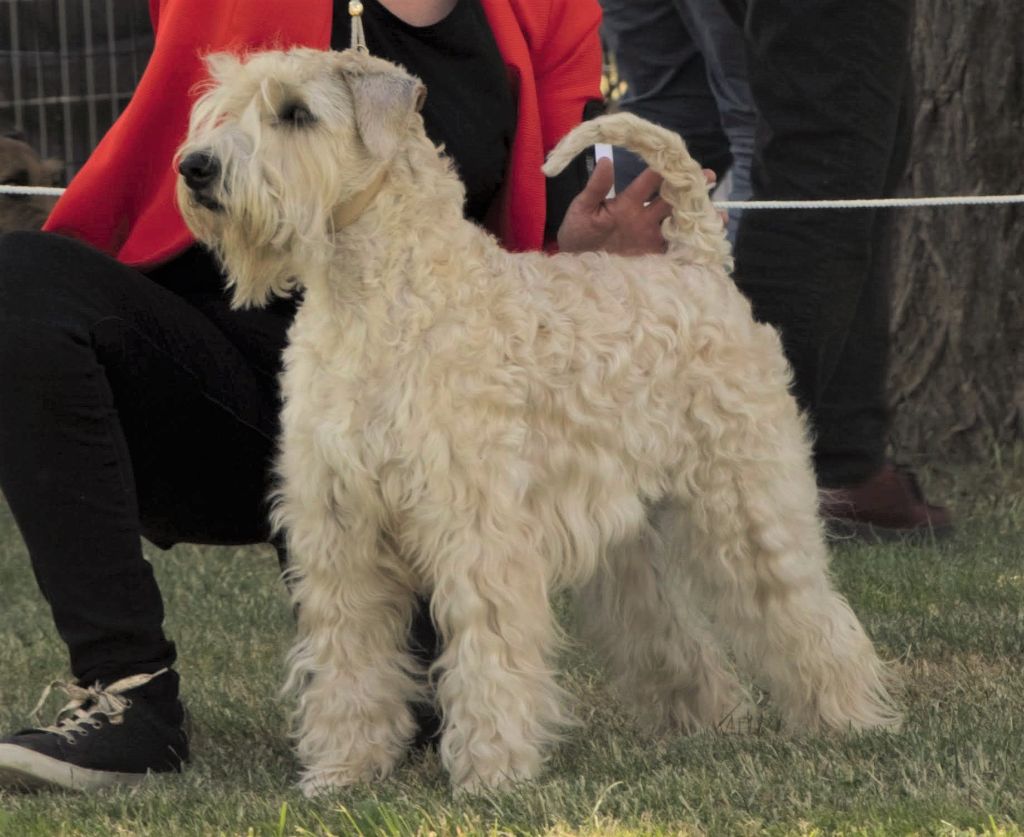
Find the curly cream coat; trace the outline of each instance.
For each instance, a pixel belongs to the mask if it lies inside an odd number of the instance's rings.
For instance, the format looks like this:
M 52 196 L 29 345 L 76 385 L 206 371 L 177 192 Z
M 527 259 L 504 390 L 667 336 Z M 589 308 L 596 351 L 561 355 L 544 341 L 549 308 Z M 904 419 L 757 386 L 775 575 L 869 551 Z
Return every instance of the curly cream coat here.
M 595 140 L 631 146 L 666 177 L 662 195 L 675 209 L 665 226 L 666 256 L 509 254 L 492 236 L 462 218 L 463 190 L 446 157 L 426 138 L 417 109 L 423 87 L 401 69 L 363 54 L 296 51 L 210 59 L 214 83 L 197 105 L 182 156 L 199 153 L 218 162 L 219 177 L 202 195 L 182 182 L 178 195 L 187 222 L 222 258 L 238 305 L 258 304 L 300 286 L 304 296 L 285 353 L 283 430 L 274 521 L 287 533 L 299 622 L 289 684 L 299 690 L 295 732 L 307 791 L 374 779 L 394 769 L 415 730 L 409 702 L 423 697 L 426 683 L 406 645 L 416 594 L 427 595 L 445 646 L 431 673 L 444 720 L 440 754 L 456 788 L 477 789 L 534 777 L 570 715 L 552 669 L 560 635 L 549 599 L 566 585 L 579 589 L 586 632 L 603 651 L 622 697 L 649 725 L 688 732 L 727 725 L 750 707 L 733 665 L 767 689 L 789 729 L 892 727 L 899 719 L 886 691 L 886 674 L 858 620 L 830 582 L 806 428 L 788 388 L 790 374 L 775 331 L 753 321 L 750 306 L 731 281 L 729 249 L 700 172 L 677 136 L 628 115 L 606 116 L 577 128 L 553 153 L 546 169 L 551 174 Z M 297 103 L 311 118 L 294 119 Z

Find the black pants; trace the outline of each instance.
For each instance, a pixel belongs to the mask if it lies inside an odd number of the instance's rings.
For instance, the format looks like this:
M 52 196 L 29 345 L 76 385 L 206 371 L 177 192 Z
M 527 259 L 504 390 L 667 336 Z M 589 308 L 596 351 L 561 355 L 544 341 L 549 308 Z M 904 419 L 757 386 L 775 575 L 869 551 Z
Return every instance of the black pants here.
M 296 305 L 281 300 L 262 310 L 231 311 L 217 270 L 207 254 L 196 248 L 146 276 L 70 239 L 39 233 L 15 233 L 0 238 L 0 483 L 27 546 L 39 587 L 52 609 L 57 630 L 68 647 L 73 675 L 83 683 L 156 670 L 175 661 L 175 647 L 162 633 L 163 605 L 150 565 L 142 556 L 140 535 L 165 548 L 177 542 L 241 544 L 265 542 L 269 538 L 266 503 L 278 424 L 280 356 Z M 419 646 L 433 648 L 430 620 L 421 615 L 414 632 Z
M 910 139 L 910 97 L 909 38 L 913 15 L 912 0 L 881 0 L 871 3 L 825 0 L 809 4 L 795 0 L 745 0 L 745 30 L 751 88 L 758 117 L 752 172 L 753 199 L 818 199 L 876 197 L 891 194 L 905 168 Z M 796 395 L 812 420 L 819 482 L 828 487 L 854 483 L 869 477 L 884 461 L 888 419 L 886 380 L 888 361 L 889 293 L 879 261 L 886 211 L 745 211 L 736 242 L 737 282 L 753 303 L 757 317 L 778 327 L 795 374 Z M 723 0 L 732 9 L 737 0 Z

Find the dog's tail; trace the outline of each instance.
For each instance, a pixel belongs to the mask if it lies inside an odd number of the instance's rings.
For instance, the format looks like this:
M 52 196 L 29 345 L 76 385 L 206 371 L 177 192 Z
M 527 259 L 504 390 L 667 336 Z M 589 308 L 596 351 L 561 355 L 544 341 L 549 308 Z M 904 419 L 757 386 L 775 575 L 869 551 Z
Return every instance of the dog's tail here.
M 681 137 L 677 134 L 631 114 L 615 113 L 584 122 L 568 133 L 552 151 L 543 167 L 544 174 L 550 177 L 562 171 L 573 158 L 590 146 L 600 143 L 623 147 L 635 153 L 663 178 L 660 194 L 673 210 L 661 227 L 668 244 L 668 253 L 683 263 L 721 266 L 727 273 L 732 271 L 732 259 L 722 220 L 712 205 L 702 169 L 690 155 Z

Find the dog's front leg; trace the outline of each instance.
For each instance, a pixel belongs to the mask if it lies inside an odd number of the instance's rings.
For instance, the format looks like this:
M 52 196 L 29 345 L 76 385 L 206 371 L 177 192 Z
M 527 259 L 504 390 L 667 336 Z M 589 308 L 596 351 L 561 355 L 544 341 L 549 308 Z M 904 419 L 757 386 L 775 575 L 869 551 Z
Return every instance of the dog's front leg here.
M 457 516 L 450 507 L 442 523 L 445 533 L 439 554 L 433 555 L 434 579 L 432 611 L 445 639 L 445 650 L 435 667 L 443 672 L 438 682 L 438 696 L 445 718 L 439 753 L 457 791 L 499 787 L 536 776 L 543 764 L 545 746 L 557 738 L 559 727 L 571 722 L 563 707 L 564 693 L 555 682 L 549 662 L 557 640 L 557 629 L 549 603 L 546 569 L 535 539 L 536 530 L 513 512 L 496 512 L 493 508 L 475 509 Z
M 300 690 L 295 714 L 297 750 L 303 769 L 300 785 L 307 794 L 381 778 L 392 771 L 416 729 L 408 704 L 419 698 L 422 690 L 414 661 L 407 649 L 407 632 L 414 604 L 414 593 L 405 582 L 401 566 L 382 542 L 372 516 L 346 515 L 348 526 L 337 519 L 317 514 L 309 507 L 302 508 L 289 523 L 289 549 L 298 574 L 293 595 L 298 607 L 298 640 L 290 655 L 289 685 Z

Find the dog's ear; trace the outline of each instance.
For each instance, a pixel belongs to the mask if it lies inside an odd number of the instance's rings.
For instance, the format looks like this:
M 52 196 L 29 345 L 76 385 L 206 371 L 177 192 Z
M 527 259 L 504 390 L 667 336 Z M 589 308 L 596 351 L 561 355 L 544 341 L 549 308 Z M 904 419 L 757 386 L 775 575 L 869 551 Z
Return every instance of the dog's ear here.
M 203 56 L 204 62 L 211 77 L 220 84 L 232 76 L 243 64 L 236 55 L 226 52 L 214 52 Z
M 402 74 L 381 72 L 377 73 L 343 73 L 353 95 L 356 125 L 363 142 L 372 155 L 381 159 L 389 159 L 397 149 L 400 137 L 413 113 L 421 110 L 426 94 L 426 88 L 417 78 Z

